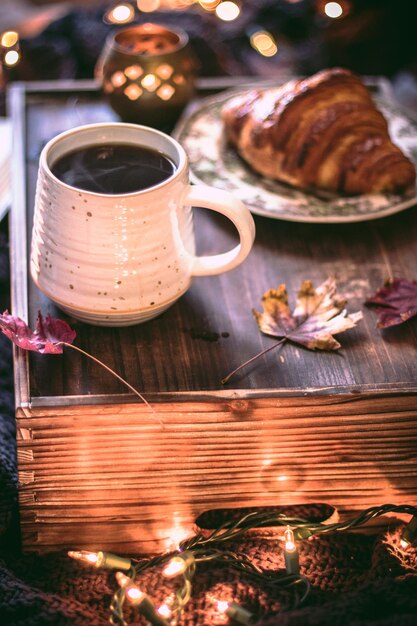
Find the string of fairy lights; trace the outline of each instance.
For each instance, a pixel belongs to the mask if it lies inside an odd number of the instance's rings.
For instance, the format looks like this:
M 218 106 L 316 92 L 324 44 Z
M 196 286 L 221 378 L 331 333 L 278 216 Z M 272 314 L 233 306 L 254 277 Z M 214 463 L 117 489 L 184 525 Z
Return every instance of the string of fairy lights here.
M 104 13 L 103 20 L 107 23 L 117 25 L 127 24 L 134 21 L 138 14 L 150 15 L 156 11 L 173 10 L 180 11 L 194 6 L 206 12 L 211 13 L 221 21 L 231 22 L 240 18 L 243 0 L 136 0 L 136 2 L 118 2 Z M 21 53 L 19 39 L 19 33 L 15 30 L 8 30 L 0 34 L 0 62 L 3 67 L 12 68 L 16 66 L 21 59 Z M 250 43 L 253 49 L 263 57 L 274 57 L 278 52 L 279 46 L 276 36 L 266 30 L 257 29 L 250 36 Z M 350 0 L 341 0 L 337 1 L 316 0 L 317 11 L 320 16 L 330 19 L 340 19 L 347 15 L 351 9 Z M 296 4 L 304 0 L 283 0 L 289 4 Z
M 140 615 L 152 626 L 177 626 L 192 596 L 193 579 L 204 565 L 213 562 L 219 565 L 226 564 L 241 573 L 242 577 L 257 581 L 264 590 L 283 589 L 290 593 L 292 608 L 300 605 L 307 599 L 311 587 L 308 578 L 302 574 L 299 553 L 299 543 L 322 534 L 337 533 L 357 528 L 380 516 L 393 513 L 411 515 L 409 522 L 404 526 L 396 548 L 398 554 L 403 554 L 417 543 L 417 507 L 405 504 L 401 505 L 385 504 L 366 509 L 356 517 L 340 522 L 312 522 L 307 519 L 262 511 L 250 512 L 235 520 L 230 520 L 208 533 L 201 532 L 180 542 L 177 549 L 154 556 L 138 559 L 120 556 L 107 552 L 71 551 L 67 554 L 72 558 L 98 568 L 114 570 L 118 587 L 111 600 L 109 621 L 114 626 L 129 626 L 125 615 L 127 607 L 134 615 L 134 623 Z M 257 565 L 244 553 L 235 551 L 226 543 L 244 535 L 252 530 L 270 528 L 283 529 L 277 536 L 284 554 L 285 570 L 265 570 Z M 232 598 L 216 597 L 210 592 L 206 596 L 215 611 L 231 622 L 245 626 L 255 623 L 259 618 Z M 158 570 L 165 584 L 171 581 L 174 586 L 158 608 L 141 584 L 141 574 L 151 568 Z

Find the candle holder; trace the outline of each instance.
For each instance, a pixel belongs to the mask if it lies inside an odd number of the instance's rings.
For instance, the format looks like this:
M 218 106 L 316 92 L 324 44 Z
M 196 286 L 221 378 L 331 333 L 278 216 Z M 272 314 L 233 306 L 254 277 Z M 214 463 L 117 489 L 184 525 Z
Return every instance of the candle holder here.
M 193 96 L 198 64 L 190 46 L 188 35 L 182 30 L 169 28 L 160 24 L 147 23 L 125 28 L 109 36 L 96 66 L 96 77 L 101 83 L 103 91 L 108 98 L 111 106 L 123 121 L 159 127 L 164 127 L 175 122 L 184 107 Z

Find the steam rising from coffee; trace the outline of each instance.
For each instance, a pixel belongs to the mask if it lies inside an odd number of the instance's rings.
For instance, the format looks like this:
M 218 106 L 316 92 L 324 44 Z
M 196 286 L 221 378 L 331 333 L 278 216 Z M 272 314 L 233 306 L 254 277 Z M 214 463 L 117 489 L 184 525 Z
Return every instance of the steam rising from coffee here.
M 52 173 L 63 182 L 71 186 L 82 190 L 104 194 L 125 194 L 143 190 L 159 184 L 170 177 L 176 171 L 173 163 L 166 155 L 146 147 L 130 144 L 103 144 L 80 148 L 72 151 L 61 157 L 52 167 Z

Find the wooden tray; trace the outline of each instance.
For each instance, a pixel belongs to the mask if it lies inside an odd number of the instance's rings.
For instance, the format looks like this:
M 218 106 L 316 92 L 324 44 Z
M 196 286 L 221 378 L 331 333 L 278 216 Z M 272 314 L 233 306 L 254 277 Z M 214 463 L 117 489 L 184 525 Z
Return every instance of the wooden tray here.
M 141 391 L 156 410 L 157 417 L 116 379 L 81 354 L 68 350 L 60 357 L 15 351 L 15 381 L 21 521 L 24 549 L 42 551 L 73 547 L 145 552 L 163 548 L 172 536 L 190 533 L 196 516 L 212 508 L 255 507 L 325 501 L 346 512 L 385 502 L 415 502 L 417 494 L 417 337 L 415 321 L 383 334 L 376 329 L 375 316 L 362 305 L 388 275 L 416 278 L 417 214 L 414 208 L 378 221 L 338 225 L 290 223 L 256 216 L 257 237 L 253 252 L 242 266 L 222 276 L 196 279 L 188 293 L 161 317 L 142 325 L 121 329 L 98 328 L 67 320 L 77 331 L 76 344 L 105 362 Z M 34 324 L 38 310 L 65 317 L 35 286 L 28 275 L 28 256 L 38 156 L 44 143 L 55 134 L 76 125 L 116 118 L 92 82 L 32 83 L 13 85 L 9 97 L 14 130 L 12 241 L 13 313 Z M 349 311 L 363 310 L 364 322 L 340 337 L 343 348 L 339 353 L 315 353 L 289 345 L 264 357 L 223 388 L 220 381 L 230 371 L 273 341 L 259 334 L 250 309 L 259 307 L 263 291 L 284 282 L 293 296 L 304 278 L 319 284 L 330 275 L 336 276 L 340 292 L 349 298 Z M 224 219 L 197 209 L 196 226 L 199 253 L 215 253 L 230 247 L 236 236 Z M 205 84 L 212 92 L 216 81 Z

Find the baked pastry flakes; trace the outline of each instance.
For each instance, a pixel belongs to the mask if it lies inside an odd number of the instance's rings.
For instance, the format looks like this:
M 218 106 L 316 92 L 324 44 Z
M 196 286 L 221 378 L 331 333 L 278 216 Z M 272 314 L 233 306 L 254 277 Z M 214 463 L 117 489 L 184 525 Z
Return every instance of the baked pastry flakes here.
M 222 113 L 228 139 L 236 148 L 241 157 L 256 171 L 265 176 L 302 188 L 316 188 L 351 194 L 360 194 L 380 192 L 402 193 L 415 184 L 416 175 L 414 165 L 390 139 L 386 120 L 373 101 L 370 93 L 359 77 L 348 70 L 337 68 L 322 71 L 304 80 L 293 80 L 277 88 L 249 92 L 235 97 L 224 106 Z

